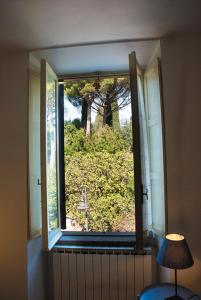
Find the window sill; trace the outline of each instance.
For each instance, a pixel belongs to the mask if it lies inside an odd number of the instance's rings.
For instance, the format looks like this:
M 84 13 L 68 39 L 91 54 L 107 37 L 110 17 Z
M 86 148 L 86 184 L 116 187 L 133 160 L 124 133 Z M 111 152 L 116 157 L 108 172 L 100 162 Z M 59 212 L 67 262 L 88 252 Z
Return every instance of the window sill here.
M 135 233 L 103 233 L 73 232 L 69 232 L 63 231 L 61 237 L 52 250 L 55 252 L 79 253 L 102 254 L 145 254 L 150 253 L 151 249 L 150 248 L 146 248 L 141 251 L 137 251 L 135 248 L 136 238 Z
M 76 232 L 69 232 L 63 231 L 61 237 L 58 242 L 61 245 L 92 246 L 99 246 L 103 247 L 108 246 L 112 247 L 116 246 L 121 247 L 134 247 L 136 242 L 136 236 L 134 232 L 132 233 L 100 233 Z
M 152 254 L 153 250 L 151 244 L 148 243 L 144 249 L 140 250 L 136 250 L 136 235 L 134 232 L 126 233 L 119 232 L 113 233 L 105 233 L 97 232 L 99 233 L 89 232 L 68 232 L 63 229 L 62 235 L 58 241 L 53 248 L 53 252 L 77 253 L 90 254 L 123 254 L 128 255 L 126 254 L 141 255 Z

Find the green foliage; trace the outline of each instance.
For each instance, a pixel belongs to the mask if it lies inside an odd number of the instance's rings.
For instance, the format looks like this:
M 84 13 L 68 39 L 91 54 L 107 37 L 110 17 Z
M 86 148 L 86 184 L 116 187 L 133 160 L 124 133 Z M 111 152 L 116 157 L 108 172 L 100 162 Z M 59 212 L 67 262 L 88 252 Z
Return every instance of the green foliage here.
M 65 82 L 64 91 L 66 96 L 68 96 L 69 101 L 75 106 L 80 106 L 82 103 L 83 99 L 85 99 L 91 96 L 93 97 L 95 93 L 94 80 L 90 81 L 91 80 L 80 80 L 72 81 L 70 80 Z
M 64 125 L 64 153 L 67 155 L 71 155 L 77 152 L 83 151 L 84 149 L 86 140 L 84 128 L 83 130 L 82 128 L 78 130 L 74 124 L 69 122 L 66 122 Z
M 68 99 L 75 107 L 80 106 L 82 106 L 82 112 L 81 123 L 82 127 L 86 130 L 86 135 L 90 137 L 91 131 L 91 122 L 87 124 L 87 119 L 91 119 L 91 106 L 96 96 L 96 91 L 94 83 L 94 80 L 80 80 L 78 81 L 67 81 L 64 88 L 65 94 L 68 98 Z
M 67 217 L 74 218 L 82 227 L 85 222 L 85 214 L 77 209 L 82 196 L 83 189 L 86 188 L 88 207 L 88 222 L 90 231 L 135 231 L 134 214 L 134 184 L 133 157 L 130 151 L 131 147 L 129 143 L 129 139 L 124 140 L 125 136 L 129 136 L 129 132 L 125 132 L 131 128 L 129 126 L 125 126 L 122 131 L 115 131 L 107 125 L 102 128 L 93 134 L 90 139 L 86 137 L 83 129 L 77 129 L 74 124 L 65 123 L 65 178 L 67 206 Z M 129 219 L 129 222 L 124 221 Z
M 113 110 L 112 117 L 112 127 L 115 131 L 119 131 L 120 129 L 119 115 L 118 104 L 116 99 L 112 104 L 112 112 Z
M 108 91 L 112 91 L 112 93 L 115 89 L 117 93 L 120 89 L 122 89 L 126 90 L 128 88 L 129 82 L 129 78 L 127 77 L 109 77 L 111 78 L 107 78 L 101 79 L 100 84 L 100 93 L 107 95 Z
M 100 129 L 92 135 L 91 139 L 87 141 L 86 146 L 87 153 L 88 152 L 100 152 L 105 151 L 112 154 L 112 153 L 116 153 L 118 151 L 124 150 L 126 146 L 122 137 L 120 133 L 116 131 L 115 131 L 110 127 L 106 124 L 104 127 Z
M 96 92 L 95 86 L 94 85 L 94 81 L 85 81 L 84 86 L 81 88 L 80 93 L 83 97 L 87 97 L 91 95 L 94 96 Z
M 81 123 L 78 119 L 71 122 L 66 122 L 64 128 L 65 166 L 65 179 L 66 197 L 67 203 L 66 208 L 68 217 L 74 219 L 80 226 L 85 227 L 85 213 L 78 210 L 79 204 L 83 196 L 83 191 L 86 191 L 86 195 L 88 207 L 87 212 L 88 226 L 90 231 L 135 231 L 134 208 L 134 177 L 132 147 L 132 132 L 131 122 L 127 122 L 121 126 L 119 120 L 119 110 L 130 103 L 130 96 L 129 82 L 128 78 L 116 78 L 104 78 L 97 80 L 94 79 L 90 80 L 67 81 L 65 85 L 65 94 L 73 105 L 82 107 L 82 112 Z M 95 122 L 90 129 L 90 134 L 87 134 L 88 122 L 91 118 L 91 108 L 98 113 Z
M 73 155 L 77 152 L 91 153 L 98 152 L 106 152 L 112 154 L 121 151 L 130 151 L 131 149 L 132 136 L 131 133 L 131 126 L 129 122 L 123 127 L 121 131 L 115 131 L 107 125 L 97 131 L 89 138 L 86 137 L 84 129 L 80 128 L 79 131 L 74 124 L 74 120 L 73 122 L 66 122 L 64 128 L 64 145 L 65 154 L 69 155 Z
M 66 177 L 67 213 L 69 217 L 76 218 L 80 225 L 84 225 L 84 214 L 77 209 L 79 202 L 80 202 L 83 188 L 86 186 L 88 206 L 88 215 L 89 229 L 92 231 L 114 231 L 113 225 L 119 232 L 120 230 L 117 225 L 119 220 L 121 221 L 123 215 L 134 214 L 134 201 L 133 197 L 134 193 L 133 178 L 133 165 L 132 154 L 125 152 L 118 152 L 112 155 L 106 152 L 84 153 L 75 153 L 73 156 L 66 155 Z M 134 231 L 134 222 L 131 227 Z
M 56 173 L 55 166 L 48 166 L 47 173 L 47 184 L 48 202 L 48 212 L 49 226 L 52 231 L 58 227 L 58 216 L 57 197 L 57 190 L 56 177 Z
M 73 105 L 78 106 L 81 104 L 83 96 L 85 98 L 89 96 L 95 96 L 99 97 L 99 95 L 101 99 L 108 97 L 111 94 L 113 98 L 117 100 L 119 97 L 124 95 L 124 93 L 128 93 L 129 89 L 129 79 L 126 77 L 122 77 L 116 78 L 110 77 L 112 78 L 103 78 L 98 80 L 98 81 L 94 79 L 88 80 L 69 80 L 65 82 L 65 84 L 64 89 L 65 93 L 71 101 Z
M 115 130 L 119 129 L 119 110 L 125 106 L 130 103 L 130 88 L 129 79 L 126 77 L 111 77 L 109 78 L 96 79 L 86 80 L 78 80 L 74 81 L 70 80 L 65 82 L 65 86 L 64 88 L 65 94 L 70 102 L 75 106 L 82 106 L 82 127 L 85 128 L 86 124 L 87 114 L 87 107 L 92 107 L 100 116 L 98 120 L 98 124 L 96 121 L 95 127 L 99 128 L 101 123 L 101 127 L 106 124 L 113 127 Z
M 76 128 L 79 129 L 82 127 L 81 124 L 81 122 L 79 118 L 77 118 L 72 121 L 73 126 L 74 124 Z
M 124 142 L 124 147 L 130 151 L 132 150 L 133 139 L 132 132 L 132 126 L 131 119 L 130 121 L 126 121 L 122 126 L 120 132 L 121 137 Z
M 47 177 L 48 211 L 48 221 L 49 229 L 52 230 L 56 229 L 58 226 L 58 218 L 57 195 L 57 187 L 56 180 L 57 182 L 56 173 L 56 168 L 55 139 L 56 132 L 55 123 L 55 110 L 56 106 L 55 91 L 56 87 L 55 85 L 55 81 L 48 77 L 47 90 L 46 120 L 47 142 Z
M 100 108 L 97 113 L 94 124 L 92 126 L 92 131 L 95 132 L 99 130 L 103 127 L 103 117 L 101 111 L 104 110 Z

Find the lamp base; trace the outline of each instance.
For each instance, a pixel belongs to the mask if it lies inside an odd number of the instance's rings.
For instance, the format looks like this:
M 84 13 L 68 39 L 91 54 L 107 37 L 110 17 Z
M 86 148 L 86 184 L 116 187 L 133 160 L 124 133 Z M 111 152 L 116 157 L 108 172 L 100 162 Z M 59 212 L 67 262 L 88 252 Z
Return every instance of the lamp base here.
M 175 295 L 170 297 L 165 298 L 165 300 L 185 300 L 183 298 L 178 295 L 177 296 Z

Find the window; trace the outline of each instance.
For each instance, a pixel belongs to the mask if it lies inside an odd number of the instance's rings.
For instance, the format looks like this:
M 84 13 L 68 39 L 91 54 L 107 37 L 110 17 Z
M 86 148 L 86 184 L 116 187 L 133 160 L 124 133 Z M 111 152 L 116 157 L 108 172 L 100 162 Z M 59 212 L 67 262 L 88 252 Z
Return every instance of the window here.
M 95 77 L 81 79 L 71 78 L 58 85 L 58 78 L 45 60 L 41 60 L 40 75 L 40 129 L 38 133 L 41 137 L 37 144 L 41 149 L 38 168 L 41 172 L 34 172 L 30 167 L 30 187 L 33 182 L 33 190 L 37 181 L 37 188 L 41 189 L 42 207 L 42 229 L 44 249 L 50 249 L 61 235 L 61 223 L 64 230 L 67 216 L 67 231 L 85 232 L 128 233 L 136 232 L 136 243 L 139 250 L 143 248 L 143 232 L 155 231 L 160 234 L 164 232 L 164 197 L 163 142 L 158 65 L 154 63 L 142 72 L 137 66 L 135 53 L 131 53 L 129 57 L 130 72 L 113 76 Z M 41 219 L 31 223 L 31 232 L 36 226 L 39 234 L 41 230 Z M 30 215 L 39 207 L 31 196 Z M 30 158 L 30 166 L 34 164 L 34 154 Z M 30 138 L 30 145 L 34 145 L 35 139 Z M 118 88 L 121 93 L 118 99 L 117 94 Z M 72 89 L 78 89 L 79 93 L 75 93 Z M 30 106 L 30 116 L 32 116 L 31 110 L 34 106 Z M 65 175 L 62 169 L 65 164 Z M 34 195 L 31 189 L 29 195 Z M 32 132 L 30 127 L 30 137 Z
M 40 167 L 40 112 L 40 73 L 39 71 L 40 65 L 32 55 L 30 59 L 29 84 L 29 220 L 30 228 L 29 232 L 30 240 L 40 235 L 42 231 L 41 205 Z
M 147 226 L 153 230 L 157 234 L 162 235 L 166 232 L 166 228 L 165 201 L 165 153 L 163 130 L 163 121 L 164 123 L 162 112 L 162 90 L 160 78 L 160 61 L 156 60 L 148 67 L 144 75 L 145 99 L 146 121 L 147 132 L 148 138 L 148 150 L 150 174 L 149 183 L 149 188 L 151 195 L 151 200 L 150 210 L 151 220 L 149 221 Z
M 91 78 L 68 80 L 64 80 L 64 156 L 66 208 L 66 231 L 109 232 L 135 232 L 135 212 L 134 207 L 135 203 L 134 180 L 133 143 L 131 106 L 130 85 L 128 76 L 122 76 L 117 74 L 109 77 L 105 76 L 101 78 L 97 77 Z
M 42 228 L 44 237 L 43 242 L 44 248 L 49 249 L 53 246 L 56 240 L 61 236 L 60 227 L 59 191 L 59 180 L 58 175 L 60 171 L 58 161 L 58 100 L 57 77 L 45 60 L 41 60 L 41 175 L 42 187 L 41 185 L 43 226 Z

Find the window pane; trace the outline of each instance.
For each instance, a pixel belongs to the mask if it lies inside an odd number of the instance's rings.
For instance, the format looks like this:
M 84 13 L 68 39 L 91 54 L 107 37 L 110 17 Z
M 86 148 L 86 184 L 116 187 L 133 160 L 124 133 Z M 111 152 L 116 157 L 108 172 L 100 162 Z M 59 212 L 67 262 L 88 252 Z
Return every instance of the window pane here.
M 30 71 L 29 78 L 29 203 L 30 225 L 30 237 L 33 238 L 41 234 L 42 225 L 41 210 L 41 188 L 38 183 L 38 179 L 40 181 L 41 168 L 40 151 L 40 75 L 34 72 Z
M 150 162 L 151 184 L 151 190 L 152 212 L 152 229 L 158 234 L 162 235 L 165 231 L 165 204 L 164 181 L 164 176 L 163 153 L 163 144 L 162 131 L 160 95 L 159 76 L 157 62 L 145 73 L 146 102 L 146 108 L 148 120 L 148 129 Z
M 50 77 L 47 72 L 47 85 L 46 90 L 47 94 L 46 103 L 46 149 L 47 152 L 46 154 L 47 160 L 46 159 L 47 168 L 46 166 L 47 172 L 47 188 L 48 210 L 48 220 L 49 230 L 53 230 L 58 228 L 58 209 L 57 186 L 57 177 L 56 172 L 57 168 L 56 151 L 56 84 L 55 80 Z
M 130 92 L 130 87 L 128 78 L 106 78 L 98 80 L 94 78 L 90 80 L 82 80 L 66 81 L 65 85 L 64 116 L 65 121 L 64 130 L 65 174 L 66 202 L 67 231 L 73 231 L 116 232 L 135 232 L 134 194 L 134 181 L 132 135 Z

